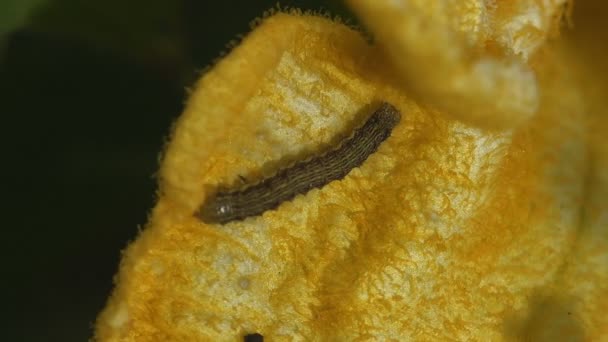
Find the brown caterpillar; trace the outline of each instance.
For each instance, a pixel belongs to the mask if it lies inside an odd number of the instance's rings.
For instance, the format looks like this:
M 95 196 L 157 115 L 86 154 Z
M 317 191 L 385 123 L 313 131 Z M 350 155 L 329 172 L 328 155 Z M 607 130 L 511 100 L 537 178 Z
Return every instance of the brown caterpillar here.
M 377 150 L 380 144 L 390 136 L 392 130 L 400 120 L 401 116 L 399 111 L 389 103 L 382 103 L 379 107 L 361 127 L 355 130 L 353 135 L 340 143 L 338 147 L 319 156 L 315 156 L 309 159 L 297 162 L 290 167 L 280 170 L 273 176 L 237 190 L 220 191 L 207 199 L 196 214 L 204 223 L 225 223 L 259 215 L 268 210 L 275 209 L 282 203 L 292 199 L 299 194 L 305 194 L 311 189 L 321 187 L 335 180 L 343 179 L 353 168 L 358 167 L 373 153 Z

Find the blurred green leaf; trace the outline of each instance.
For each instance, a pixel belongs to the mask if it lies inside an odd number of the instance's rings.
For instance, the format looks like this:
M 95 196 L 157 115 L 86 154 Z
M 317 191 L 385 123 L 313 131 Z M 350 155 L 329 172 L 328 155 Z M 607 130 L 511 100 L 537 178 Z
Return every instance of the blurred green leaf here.
M 31 11 L 39 5 L 45 2 L 45 0 L 4 0 L 0 2 L 0 37 L 1 37 L 25 24 Z
M 4 0 L 0 2 L 0 38 L 6 34 L 16 29 L 25 24 L 31 11 L 41 4 L 45 2 L 45 0 Z
M 7 37 L 9 33 L 17 29 L 26 24 L 31 12 L 37 7 L 47 0 L 2 0 L 0 3 L 0 62 L 1 62 L 8 39 Z
M 117 0 L 95 1 L 69 0 L 55 0 L 50 2 L 33 16 L 28 28 L 34 31 L 57 36 L 66 39 L 83 42 L 103 50 L 115 51 L 122 55 L 126 55 L 137 58 L 150 58 L 171 59 L 183 53 L 182 2 L 169 0 L 131 0 L 127 1 Z

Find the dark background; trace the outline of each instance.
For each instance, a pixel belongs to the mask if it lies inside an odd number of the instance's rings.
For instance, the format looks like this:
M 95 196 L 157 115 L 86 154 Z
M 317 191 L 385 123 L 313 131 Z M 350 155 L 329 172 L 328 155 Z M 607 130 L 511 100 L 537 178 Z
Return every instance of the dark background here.
M 147 214 L 154 206 L 158 157 L 172 123 L 182 111 L 187 89 L 226 47 L 228 42 L 249 31 L 249 23 L 275 5 L 275 1 L 131 0 L 127 1 L 37 0 L 38 4 L 30 11 L 23 23 L 0 35 L 0 108 L 2 135 L 2 239 L 5 253 L 2 273 L 3 321 L 6 325 L 0 333 L 2 341 L 85 341 L 91 336 L 94 321 L 111 291 L 121 252 L 145 225 Z M 353 20 L 341 2 L 330 0 L 281 1 L 281 5 L 329 12 Z

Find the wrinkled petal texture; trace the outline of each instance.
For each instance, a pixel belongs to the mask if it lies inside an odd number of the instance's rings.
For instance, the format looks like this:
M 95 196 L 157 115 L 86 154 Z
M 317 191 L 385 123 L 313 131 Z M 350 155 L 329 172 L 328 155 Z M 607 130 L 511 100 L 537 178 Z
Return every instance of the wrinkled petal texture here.
M 476 0 L 385 0 L 349 0 L 349 2 L 387 51 L 397 70 L 401 71 L 404 82 L 420 99 L 433 105 L 458 118 L 482 127 L 499 128 L 514 127 L 532 117 L 538 108 L 541 95 L 535 70 L 531 67 L 530 59 L 556 26 L 567 4 L 567 0 L 502 0 L 498 1 Z
M 281 13 L 265 19 L 243 42 L 202 77 L 193 91 L 165 153 L 161 167 L 159 199 L 146 228 L 124 253 L 115 289 L 96 326 L 96 338 L 101 341 L 241 341 L 245 334 L 258 332 L 270 340 L 331 341 L 370 340 L 552 340 L 563 338 L 595 340 L 607 337 L 607 254 L 605 197 L 607 185 L 605 159 L 599 167 L 590 168 L 589 158 L 606 151 L 588 150 L 587 112 L 602 109 L 601 99 L 588 104 L 584 95 L 592 75 L 564 45 L 544 51 L 532 70 L 527 60 L 541 42 L 532 42 L 500 25 L 476 24 L 475 14 L 441 29 L 460 33 L 471 46 L 493 35 L 499 49 L 512 51 L 518 70 L 531 73 L 535 82 L 534 116 L 508 130 L 487 130 L 455 119 L 450 113 L 432 108 L 404 83 L 403 71 L 395 74 L 394 63 L 387 63 L 386 42 L 399 36 L 384 36 L 389 28 L 378 28 L 379 45 L 370 45 L 361 33 L 325 18 Z M 193 215 L 217 184 L 239 185 L 240 176 L 254 181 L 301 157 L 311 155 L 345 137 L 368 116 L 371 107 L 382 100 L 391 103 L 402 112 L 401 122 L 374 155 L 344 178 L 300 196 L 260 216 L 221 225 L 204 224 Z M 468 79 L 461 96 L 483 96 Z M 487 11 L 471 1 L 470 14 Z M 582 211 L 584 201 L 595 203 L 592 209 Z M 502 108 L 514 116 L 521 115 L 515 108 Z M 492 56 L 499 65 L 507 59 Z M 584 175 L 593 174 L 591 186 Z M 431 92 L 425 99 L 438 100 Z

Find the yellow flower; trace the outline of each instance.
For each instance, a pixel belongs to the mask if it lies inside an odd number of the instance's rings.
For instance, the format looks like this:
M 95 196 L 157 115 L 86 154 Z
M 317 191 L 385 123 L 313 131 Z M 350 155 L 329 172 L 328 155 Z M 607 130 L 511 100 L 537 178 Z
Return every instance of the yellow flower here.
M 158 202 L 144 231 L 124 253 L 114 292 L 96 324 L 96 338 L 101 341 L 239 340 L 256 331 L 271 340 L 499 340 L 580 338 L 594 341 L 608 338 L 608 242 L 606 201 L 608 197 L 608 148 L 603 134 L 587 134 L 606 130 L 605 79 L 589 70 L 585 57 L 606 72 L 607 48 L 597 42 L 586 50 L 578 45 L 584 38 L 547 41 L 561 19 L 565 0 L 474 1 L 391 1 L 353 0 L 349 3 L 374 35 L 373 45 L 362 34 L 328 18 L 284 12 L 266 18 L 244 41 L 201 78 L 193 92 L 163 158 Z M 238 184 L 240 176 L 254 181 L 300 157 L 310 155 L 348 135 L 364 118 L 372 104 L 382 101 L 391 103 L 402 113 L 402 120 L 378 151 L 342 179 L 311 191 L 259 216 L 222 225 L 202 223 L 194 214 L 217 185 Z M 594 124 L 588 132 L 586 122 L 591 118 Z

